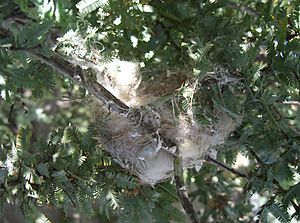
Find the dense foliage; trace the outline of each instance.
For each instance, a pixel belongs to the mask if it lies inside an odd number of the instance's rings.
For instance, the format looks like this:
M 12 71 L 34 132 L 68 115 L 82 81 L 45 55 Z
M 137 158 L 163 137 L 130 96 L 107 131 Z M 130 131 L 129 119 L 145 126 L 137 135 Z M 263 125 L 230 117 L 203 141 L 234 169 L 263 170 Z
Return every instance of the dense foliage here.
M 47 214 L 42 214 L 40 207 L 62 208 L 67 216 L 74 212 L 107 222 L 187 222 L 182 210 L 172 181 L 164 182 L 152 188 L 146 185 L 140 185 L 138 179 L 121 169 L 94 139 L 95 133 L 90 111 L 86 102 L 87 92 L 69 79 L 57 73 L 47 66 L 29 57 L 22 49 L 39 48 L 46 55 L 50 55 L 57 38 L 64 36 L 63 53 L 70 54 L 73 46 L 72 32 L 79 32 L 91 51 L 96 48 L 106 58 L 119 57 L 125 60 L 139 61 L 143 67 L 144 78 L 155 77 L 169 70 L 180 70 L 194 75 L 196 94 L 190 97 L 182 86 L 182 110 L 187 109 L 186 100 L 192 100 L 192 107 L 200 123 L 208 124 L 211 120 L 211 107 L 226 112 L 233 118 L 242 117 L 242 123 L 220 149 L 217 162 L 204 164 L 200 172 L 189 170 L 184 174 L 190 197 L 194 203 L 202 222 L 271 222 L 275 219 L 281 222 L 300 221 L 300 134 L 300 2 L 296 0 L 245 0 L 212 0 L 208 1 L 184 0 L 108 0 L 88 1 L 48 0 L 2 0 L 0 4 L 0 104 L 0 215 L 3 215 L 5 203 L 13 203 L 20 206 L 27 222 L 48 222 Z M 242 155 L 247 158 L 247 165 L 238 165 L 237 158 Z M 204 96 L 208 100 L 197 100 Z

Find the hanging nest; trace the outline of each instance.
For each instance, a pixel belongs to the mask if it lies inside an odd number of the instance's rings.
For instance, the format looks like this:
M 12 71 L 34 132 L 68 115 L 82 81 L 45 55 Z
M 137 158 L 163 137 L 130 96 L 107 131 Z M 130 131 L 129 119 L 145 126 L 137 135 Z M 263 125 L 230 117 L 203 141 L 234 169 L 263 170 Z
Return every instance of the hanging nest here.
M 167 70 L 147 79 L 142 78 L 138 63 L 115 59 L 106 61 L 97 50 L 87 50 L 86 41 L 73 31 L 69 31 L 59 42 L 57 50 L 69 57 L 68 61 L 72 64 L 80 67 L 88 73 L 92 70 L 92 76 L 96 76 L 96 80 L 100 85 L 96 86 L 92 80 L 87 84 L 79 74 L 79 83 L 93 94 L 97 94 L 97 87 L 104 88 L 119 101 L 118 105 L 126 105 L 120 107 L 115 103 L 111 103 L 110 99 L 103 99 L 100 93 L 94 100 L 93 105 L 94 122 L 98 123 L 98 139 L 103 148 L 110 153 L 114 160 L 129 171 L 138 176 L 143 183 L 154 185 L 173 176 L 174 172 L 173 162 L 176 156 L 181 156 L 183 168 L 193 168 L 200 169 L 206 154 L 216 155 L 215 149 L 224 142 L 226 138 L 241 123 L 241 118 L 230 114 L 225 108 L 216 110 L 211 100 L 211 95 L 204 91 L 198 86 L 217 86 L 222 87 L 237 81 L 222 69 L 217 69 L 213 72 L 207 73 L 200 83 L 185 71 Z M 110 112 L 110 104 L 114 105 L 118 112 Z M 75 72 L 71 71 L 62 71 L 69 75 Z M 199 124 L 198 119 L 209 120 Z M 193 108 L 204 108 L 198 112 Z
M 98 82 L 110 91 L 114 95 L 130 107 L 126 116 L 105 111 L 100 103 L 95 103 L 94 116 L 95 120 L 101 120 L 98 125 L 99 141 L 105 150 L 109 152 L 117 163 L 139 177 L 143 183 L 154 185 L 173 176 L 174 167 L 173 165 L 176 148 L 179 148 L 179 154 L 182 158 L 183 168 L 195 168 L 199 171 L 207 154 L 215 156 L 217 146 L 223 144 L 226 138 L 236 127 L 240 123 L 240 119 L 230 117 L 227 113 L 218 111 L 212 108 L 211 113 L 212 121 L 208 124 L 200 124 L 196 119 L 192 111 L 193 107 L 192 105 L 186 111 L 182 111 L 179 105 L 184 98 L 185 93 L 180 90 L 191 91 L 190 94 L 196 94 L 195 83 L 188 80 L 188 76 L 182 72 L 166 72 L 156 79 L 140 80 L 138 66 L 130 63 L 130 73 L 126 76 L 133 78 L 131 83 L 129 78 L 124 81 L 119 80 L 119 75 L 126 75 L 119 65 L 118 71 L 106 67 L 105 72 L 99 72 Z M 136 113 L 140 118 L 138 122 L 131 122 L 128 116 Z

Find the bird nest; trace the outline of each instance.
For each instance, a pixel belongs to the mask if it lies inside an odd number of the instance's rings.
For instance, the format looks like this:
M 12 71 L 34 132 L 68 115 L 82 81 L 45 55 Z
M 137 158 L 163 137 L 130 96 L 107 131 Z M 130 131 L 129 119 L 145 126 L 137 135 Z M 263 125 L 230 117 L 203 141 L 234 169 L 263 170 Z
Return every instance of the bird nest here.
M 85 42 L 77 33 L 69 31 L 60 41 L 57 50 L 67 54 L 71 64 L 78 66 L 87 71 L 92 70 L 92 76 L 96 76 L 100 88 L 104 87 L 109 93 L 105 95 L 112 95 L 118 102 L 117 104 L 98 94 L 97 98 L 94 103 L 94 120 L 98 122 L 99 142 L 112 156 L 120 165 L 139 177 L 142 182 L 153 185 L 173 176 L 174 172 L 173 162 L 176 156 L 181 156 L 183 169 L 192 168 L 200 169 L 206 154 L 215 154 L 215 149 L 224 142 L 224 141 L 240 122 L 241 118 L 233 118 L 225 111 L 216 111 L 213 105 L 208 103 L 210 95 L 197 92 L 198 81 L 192 78 L 185 72 L 176 70 L 172 71 L 168 70 L 154 77 L 143 80 L 138 63 L 115 59 L 108 61 L 103 60 L 100 52 L 95 52 L 87 49 Z M 237 80 L 230 78 L 230 74 L 219 69 L 206 75 L 213 77 L 206 80 L 208 84 L 223 86 Z M 196 99 L 203 108 L 210 108 L 208 114 L 210 122 L 206 123 L 199 123 L 194 111 L 195 107 L 193 103 Z M 91 81 L 87 84 L 79 74 L 80 83 L 93 94 L 97 93 L 97 86 Z M 110 112 L 110 105 L 114 105 L 114 109 L 119 112 Z M 187 106 L 181 106 L 183 101 Z
M 200 124 L 196 119 L 191 108 L 186 111 L 181 111 L 178 107 L 180 100 L 178 95 L 183 93 L 177 89 L 183 86 L 183 74 L 179 72 L 180 77 L 176 79 L 175 74 L 163 74 L 166 75 L 172 75 L 174 85 L 172 86 L 168 83 L 158 82 L 165 86 L 163 90 L 162 100 L 159 94 L 161 86 L 156 80 L 141 81 L 136 75 L 139 71 L 131 68 L 131 72 L 134 71 L 133 82 L 130 82 L 127 78 L 127 83 L 121 85 L 122 82 L 118 81 L 118 75 L 124 74 L 121 69 L 118 72 L 107 70 L 101 73 L 102 76 L 98 77 L 98 82 L 108 89 L 113 94 L 130 107 L 125 115 L 112 112 L 105 112 L 99 104 L 96 105 L 95 114 L 95 120 L 101 119 L 99 126 L 99 141 L 105 150 L 109 152 L 117 163 L 139 177 L 143 183 L 154 185 L 159 182 L 163 181 L 172 177 L 174 168 L 173 164 L 175 156 L 181 156 L 183 168 L 195 168 L 199 171 L 207 154 L 215 155 L 217 146 L 221 145 L 229 135 L 236 127 L 240 121 L 231 117 L 226 113 L 211 109 L 213 120 L 208 124 Z M 192 83 L 186 80 L 184 89 L 195 89 Z M 132 122 L 129 115 L 136 115 L 139 117 L 138 121 Z M 176 149 L 179 149 L 176 155 Z

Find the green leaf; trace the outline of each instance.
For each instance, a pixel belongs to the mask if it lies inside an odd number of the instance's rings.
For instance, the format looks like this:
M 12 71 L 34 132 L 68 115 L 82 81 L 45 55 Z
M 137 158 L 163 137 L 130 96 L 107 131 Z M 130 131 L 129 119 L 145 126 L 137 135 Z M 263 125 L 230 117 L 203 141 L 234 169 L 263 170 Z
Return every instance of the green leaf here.
M 52 176 L 50 177 L 57 177 L 66 176 L 66 172 L 64 170 L 60 170 L 62 171 L 54 172 L 50 175 Z
M 54 171 L 51 175 L 51 177 L 53 177 L 55 181 L 56 179 L 56 181 L 61 183 L 64 182 L 68 182 L 69 180 L 67 177 L 67 175 L 65 171 L 63 170 L 55 172 Z
M 42 164 L 38 164 L 37 169 L 40 174 L 44 176 L 49 177 L 48 163 L 40 163 Z M 53 177 L 52 174 L 51 176 Z
M 28 150 L 30 146 L 31 131 L 29 127 L 25 128 L 20 128 L 19 132 L 18 133 L 16 142 L 16 146 L 20 151 L 24 151 L 24 152 Z
M 106 198 L 109 202 L 112 209 L 115 209 L 119 207 L 119 201 L 116 195 L 117 195 L 116 192 L 112 191 L 113 190 L 108 190 L 106 194 Z
M 289 202 L 291 202 L 293 198 L 296 198 L 299 203 L 300 199 L 300 183 L 297 184 L 291 187 L 288 191 L 284 196 L 283 202 L 284 206 L 288 206 Z
M 273 165 L 272 168 L 272 173 L 276 180 L 280 182 L 284 181 L 285 180 L 293 181 L 294 175 L 294 174 L 290 167 L 289 166 L 288 162 L 285 160 L 280 160 L 280 161 Z
M 34 23 L 26 26 L 20 30 L 19 30 L 17 35 L 16 38 L 18 41 L 18 45 L 22 46 L 20 47 L 25 47 L 29 48 L 34 47 L 40 43 L 45 39 L 49 29 L 50 29 L 53 24 L 52 21 L 48 20 L 46 20 L 40 23 Z
M 70 140 L 72 145 L 79 147 L 81 147 L 81 140 L 80 140 L 82 136 L 81 132 L 79 132 L 79 130 L 75 125 L 71 125 L 70 127 L 66 129 L 66 134 L 68 139 Z
M 261 221 L 261 223 L 269 223 L 268 214 L 269 213 L 267 209 L 265 208 L 264 208 L 259 218 Z
M 11 69 L 12 74 L 8 78 L 7 82 L 7 86 L 12 90 L 18 88 L 27 88 L 31 90 L 34 97 L 39 98 L 43 97 L 46 92 L 53 92 L 56 86 L 56 82 L 54 77 L 53 70 L 46 66 L 40 63 L 36 62 L 32 62 L 28 63 L 24 63 L 21 67 Z
M 23 204 L 22 205 L 22 211 L 24 215 L 25 219 L 24 219 L 26 223 L 28 222 L 29 223 L 35 222 L 36 223 L 51 223 L 51 221 L 30 201 Z
M 137 184 L 134 179 L 130 176 L 120 173 L 109 173 L 105 176 L 109 179 L 112 179 L 117 186 L 121 188 L 124 188 L 133 189 L 137 187 Z
M 280 203 L 275 202 L 270 205 L 271 206 L 266 207 L 267 210 L 277 219 L 282 223 L 289 223 L 290 221 L 290 217 L 287 211 L 286 210 Z
M 64 135 L 64 128 L 60 128 L 57 130 L 53 130 L 50 135 L 50 142 L 55 145 L 56 145 L 60 144 Z

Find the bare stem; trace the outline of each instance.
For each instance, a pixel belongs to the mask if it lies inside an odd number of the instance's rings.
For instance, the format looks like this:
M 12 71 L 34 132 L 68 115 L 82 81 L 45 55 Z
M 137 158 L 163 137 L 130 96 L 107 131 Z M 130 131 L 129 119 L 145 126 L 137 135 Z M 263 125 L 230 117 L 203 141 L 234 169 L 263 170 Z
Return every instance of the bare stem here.
M 249 176 L 243 173 L 241 173 L 238 171 L 230 167 L 229 167 L 222 163 L 214 159 L 209 156 L 207 156 L 206 159 L 206 161 L 216 164 L 218 166 L 219 166 L 224 169 L 231 172 L 232 173 L 238 176 L 243 178 L 247 178 L 248 180 Z
M 184 183 L 183 176 L 182 161 L 182 157 L 178 156 L 177 155 L 174 159 L 174 175 L 177 192 L 178 195 L 182 205 L 187 215 L 192 223 L 198 223 L 199 221 L 196 212 L 192 203 L 188 196 L 187 189 L 186 191 L 186 186 Z

